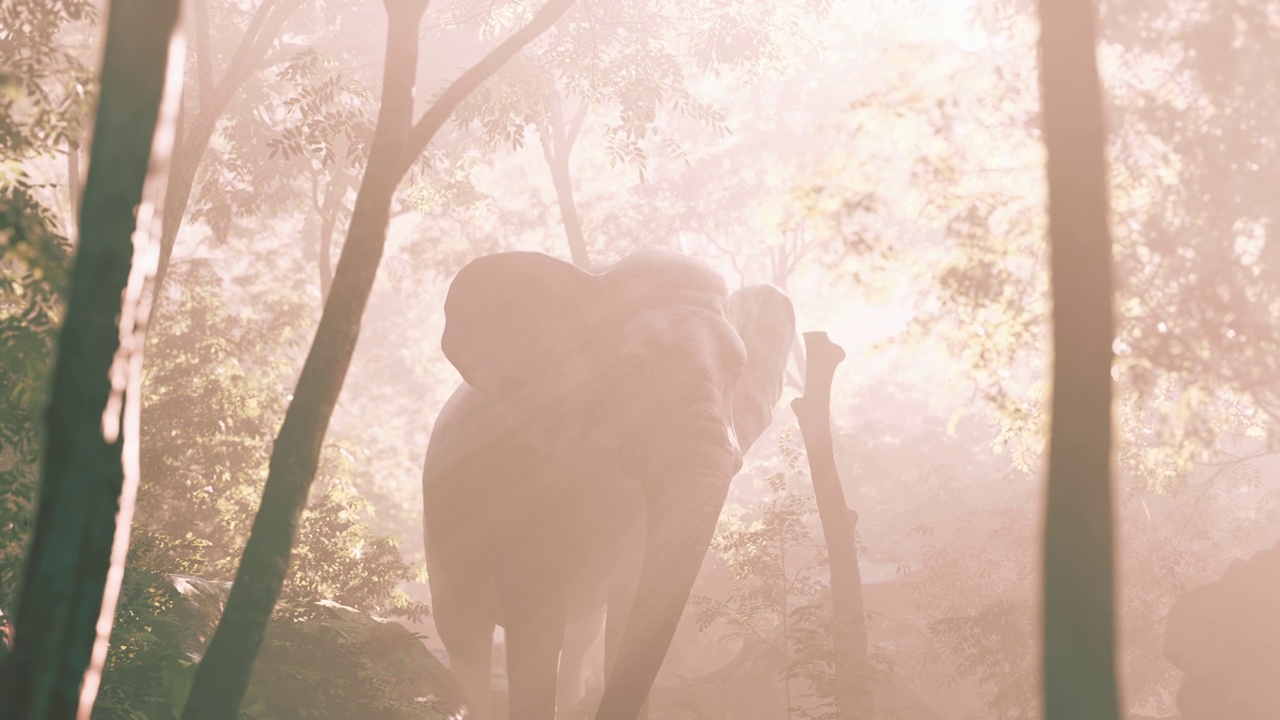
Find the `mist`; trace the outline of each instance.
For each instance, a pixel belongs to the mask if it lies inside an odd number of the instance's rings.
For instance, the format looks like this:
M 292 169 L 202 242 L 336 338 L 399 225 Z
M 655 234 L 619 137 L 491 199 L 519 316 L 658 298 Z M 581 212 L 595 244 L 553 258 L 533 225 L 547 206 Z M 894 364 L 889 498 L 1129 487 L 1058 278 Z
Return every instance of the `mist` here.
M 1273 718 L 1280 585 L 1276 247 L 1280 16 L 1272 2 L 1032 3 L 1021 0 L 696 0 L 687 3 L 189 0 L 175 24 L 126 0 L 11 1 L 0 12 L 0 603 L 5 618 L 0 718 L 338 718 L 867 720 Z

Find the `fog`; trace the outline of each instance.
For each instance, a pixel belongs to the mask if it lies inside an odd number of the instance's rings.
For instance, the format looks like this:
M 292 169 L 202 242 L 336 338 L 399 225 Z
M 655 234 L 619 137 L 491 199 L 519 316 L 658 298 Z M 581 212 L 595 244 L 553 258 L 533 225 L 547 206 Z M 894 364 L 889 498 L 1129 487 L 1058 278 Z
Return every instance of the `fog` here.
M 677 4 L 579 0 L 460 101 L 420 154 L 408 138 L 386 221 L 366 220 L 387 83 L 388 13 L 380 3 L 196 0 L 183 5 L 187 55 L 179 134 L 165 192 L 156 301 L 143 372 L 140 482 L 130 555 L 94 718 L 178 717 L 239 565 L 308 355 L 339 357 L 316 335 L 321 313 L 352 312 L 360 336 L 328 424 L 288 572 L 240 717 L 550 718 L 623 717 L 647 697 L 649 718 L 1024 720 L 1041 717 L 1043 535 L 1054 363 L 1047 179 L 1035 4 L 1021 0 L 701 0 Z M 1111 414 L 1116 650 L 1121 718 L 1246 719 L 1280 716 L 1275 692 L 1280 488 L 1277 459 L 1277 132 L 1280 17 L 1273 2 L 1126 1 L 1100 7 L 1097 52 L 1105 113 L 1114 323 Z M 3 158 L 0 239 L 0 609 L 15 614 L 39 495 L 44 423 L 88 167 L 107 5 L 20 1 L 0 14 Z M 541 3 L 436 1 L 418 25 L 411 122 L 437 111 L 475 67 L 534 18 Z M 802 433 L 792 401 L 814 392 L 814 331 L 844 349 L 830 388 L 830 430 L 839 487 L 856 531 L 857 627 L 840 620 L 840 549 L 832 538 L 814 437 Z M 385 249 L 363 314 L 343 273 L 385 224 Z M 1075 289 L 1106 293 L 1099 277 L 1076 277 Z M 1107 529 L 1073 526 L 1082 541 Z

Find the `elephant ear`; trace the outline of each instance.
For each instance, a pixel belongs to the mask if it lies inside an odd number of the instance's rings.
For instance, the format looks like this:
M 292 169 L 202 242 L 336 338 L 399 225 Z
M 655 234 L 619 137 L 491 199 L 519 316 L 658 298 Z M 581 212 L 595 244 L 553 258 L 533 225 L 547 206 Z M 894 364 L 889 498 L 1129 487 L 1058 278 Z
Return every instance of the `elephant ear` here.
M 795 313 L 790 299 L 779 289 L 770 285 L 756 285 L 743 288 L 730 295 L 726 314 L 745 345 L 748 359 L 734 391 L 733 413 L 735 428 L 741 449 L 745 453 L 767 428 L 772 420 L 772 411 L 782 394 L 785 370 L 795 337 Z
M 442 351 L 468 384 L 483 394 L 499 409 L 521 435 L 536 446 L 554 454 L 566 453 L 586 432 L 586 403 L 591 393 L 585 391 L 598 368 L 590 325 L 586 315 L 600 278 L 550 256 L 529 252 L 508 252 L 480 257 L 462 268 L 451 283 L 445 302 L 445 326 L 442 339 Z

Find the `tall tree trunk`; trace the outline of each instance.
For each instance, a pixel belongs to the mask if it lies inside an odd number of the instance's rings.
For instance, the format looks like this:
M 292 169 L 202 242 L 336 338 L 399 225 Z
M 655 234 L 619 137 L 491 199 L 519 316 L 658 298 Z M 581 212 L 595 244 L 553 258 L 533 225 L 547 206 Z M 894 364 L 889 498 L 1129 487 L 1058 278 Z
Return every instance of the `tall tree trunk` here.
M 30 720 L 88 718 L 96 694 L 124 566 L 133 499 L 138 477 L 138 407 L 143 343 L 150 306 L 149 284 L 155 269 L 157 206 L 172 143 L 182 80 L 183 46 L 177 27 L 180 3 L 149 0 L 114 0 L 110 3 L 98 108 L 79 225 L 80 231 L 64 323 L 60 331 L 49 409 L 36 523 L 30 546 L 15 628 L 15 645 L 0 678 L 0 718 Z
M 1118 686 L 1115 671 L 1113 533 L 1111 477 L 1111 372 L 1113 329 L 1111 261 L 1102 94 L 1096 63 L 1096 4 L 1079 0 L 1041 0 L 1040 78 L 1044 138 L 1046 143 L 1053 322 L 1053 390 L 1044 545 L 1043 592 L 1043 677 L 1046 720 L 1116 720 L 1119 716 Z
M 829 339 L 825 332 L 806 332 L 804 336 L 807 355 L 806 385 L 804 395 L 792 401 L 792 407 L 798 421 L 806 450 L 815 497 L 829 558 L 833 617 L 835 628 L 834 638 L 836 685 L 835 705 L 840 716 L 848 720 L 869 720 L 873 717 L 867 664 L 868 652 L 861 579 L 856 547 L 856 514 L 848 508 L 838 473 L 830 422 L 831 388 L 836 367 L 846 358 L 843 349 Z
M 383 0 L 389 16 L 382 99 L 367 166 L 356 199 L 348 231 L 321 319 L 272 452 L 264 493 L 222 617 L 199 666 L 183 715 L 183 720 L 235 720 L 249 682 L 253 665 L 289 567 L 294 539 L 318 463 L 322 443 L 357 342 L 361 321 L 383 252 L 394 192 L 402 179 L 458 104 L 527 44 L 552 26 L 567 10 L 574 0 L 550 0 L 530 21 L 449 86 L 416 124 L 411 125 L 419 24 L 426 3 L 419 0 Z

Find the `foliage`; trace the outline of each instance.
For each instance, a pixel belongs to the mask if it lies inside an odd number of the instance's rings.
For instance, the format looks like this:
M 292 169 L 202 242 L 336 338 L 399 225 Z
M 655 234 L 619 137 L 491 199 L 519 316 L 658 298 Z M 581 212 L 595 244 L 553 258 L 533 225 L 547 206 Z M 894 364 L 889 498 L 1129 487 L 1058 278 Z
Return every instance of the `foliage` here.
M 206 264 L 194 263 L 177 270 L 184 286 L 195 290 L 179 297 L 157 329 L 147 364 L 148 403 L 144 411 L 143 472 L 134 536 L 97 717 L 168 717 L 142 714 L 157 703 L 170 703 L 189 661 L 184 650 L 160 638 L 173 632 L 172 603 L 158 588 L 169 573 L 200 574 L 213 579 L 230 578 L 260 494 L 268 450 L 283 407 L 290 364 L 280 352 L 300 339 L 297 301 L 258 309 L 260 314 L 229 309 L 219 292 L 220 277 Z M 12 607 L 33 506 L 42 411 L 63 282 L 68 264 L 67 242 L 49 230 L 53 220 L 16 185 L 7 197 L 4 314 L 0 319 L 0 339 L 5 343 L 0 370 L 8 378 L 3 429 L 3 549 L 0 576 L 0 607 Z M 400 584 L 415 578 L 392 539 L 369 534 L 372 507 L 357 491 L 360 453 L 333 443 L 326 451 L 322 486 L 312 495 L 286 591 L 286 602 L 301 608 L 324 597 L 369 612 L 421 618 L 426 607 L 407 598 Z
M 153 707 L 180 706 L 178 687 L 174 684 L 184 667 L 192 662 L 188 649 L 176 640 L 185 629 L 181 618 L 173 614 L 176 598 L 163 590 L 165 572 L 181 572 L 193 569 L 187 558 L 194 550 L 140 528 L 134 531 L 101 688 L 93 713 L 94 718 L 141 720 L 177 717 L 163 711 L 156 714 Z
M 874 538 L 898 538 L 885 546 L 872 544 L 863 563 L 895 567 L 892 583 L 905 588 L 908 606 L 891 609 L 892 617 L 872 626 L 872 636 L 891 644 L 897 665 L 918 683 L 944 682 L 943 692 L 954 692 L 966 700 L 952 708 L 971 717 L 1021 719 L 1038 717 L 1036 666 L 1035 602 L 1038 555 L 1038 490 L 1009 458 L 978 450 L 988 444 L 999 428 L 967 421 L 948 434 L 945 421 L 934 418 L 897 425 L 873 419 L 846 432 L 841 457 L 850 477 L 861 478 L 860 503 L 880 510 L 861 515 L 860 532 Z M 1273 462 L 1247 459 L 1204 469 L 1158 491 L 1149 477 L 1122 475 L 1117 504 L 1120 544 L 1118 609 L 1122 676 L 1129 706 L 1158 716 L 1168 714 L 1181 677 L 1163 655 L 1164 623 L 1172 603 L 1186 590 L 1219 574 L 1230 560 L 1272 544 L 1280 512 Z M 888 408 L 886 400 L 864 400 Z
M 804 454 L 795 445 L 791 430 L 779 439 L 780 461 L 784 468 L 765 477 L 771 495 L 754 505 L 746 516 L 723 516 L 710 550 L 734 582 L 726 597 L 694 596 L 690 604 L 698 609 L 694 619 L 702 632 L 720 624 L 723 637 L 741 639 L 752 660 L 772 669 L 787 686 L 788 715 L 823 719 L 838 718 L 833 699 L 840 684 L 849 683 L 863 688 L 885 677 L 891 665 L 887 657 L 875 651 L 863 664 L 858 677 L 836 678 L 827 558 L 819 529 L 815 528 L 816 507 L 810 490 L 787 488 L 802 481 Z M 800 684 L 795 696 L 792 692 L 793 680 Z
M 1136 292 L 1129 305 L 1133 328 L 1126 340 L 1131 356 L 1149 360 L 1154 368 L 1172 375 L 1180 387 L 1212 382 L 1250 396 L 1259 409 L 1275 419 L 1275 348 L 1279 339 L 1271 318 L 1280 298 L 1276 297 L 1276 243 L 1268 238 L 1280 211 L 1271 195 L 1262 190 L 1280 175 L 1280 159 L 1268 121 L 1277 110 L 1276 80 L 1279 18 L 1265 4 L 1245 3 L 1228 7 L 1201 0 L 1189 0 L 1169 5 L 1145 2 L 1124 3 L 1108 9 L 1102 20 L 1105 35 L 1111 42 L 1119 180 L 1135 189 L 1121 224 L 1129 233 L 1120 267 Z M 1160 375 L 1135 369 L 1135 383 L 1151 388 Z
M 1252 423 L 1256 449 L 1270 448 L 1274 334 L 1265 317 L 1275 304 L 1271 248 L 1265 233 L 1277 208 L 1257 190 L 1278 167 L 1265 120 L 1272 110 L 1273 17 L 1254 7 L 1240 9 L 1191 0 L 1177 4 L 1112 3 L 1103 8 L 1104 46 L 1100 57 L 1112 118 L 1110 153 L 1118 322 L 1115 365 L 1120 416 L 1154 453 L 1125 453 L 1125 462 L 1163 463 L 1163 476 L 1129 464 L 1128 469 L 1163 481 L 1186 474 L 1198 460 L 1217 460 L 1220 436 L 1242 421 Z M 915 138 L 908 177 L 881 220 L 894 224 L 910 213 L 929 230 L 920 243 L 888 235 L 848 247 L 862 263 L 879 254 L 917 277 L 911 338 L 940 340 L 967 369 L 979 392 L 1005 426 L 1002 443 L 1035 458 L 1042 447 L 1048 318 L 1043 175 L 1033 62 L 1036 33 L 1029 2 L 991 0 L 974 5 L 974 46 L 945 52 L 972 60 L 946 63 L 935 49 L 930 72 L 891 78 L 844 111 L 845 137 L 862 140 L 865 151 L 825 178 L 828 195 L 849 197 L 883 188 L 886 175 L 875 168 L 903 152 L 899 137 Z
M 847 495 L 859 510 L 866 584 L 909 584 L 914 603 L 870 631 L 923 693 L 941 676 L 960 707 L 985 717 L 1024 717 L 1031 710 L 1037 475 L 1043 447 L 1047 342 L 1042 163 L 1035 96 L 1033 4 L 1023 0 L 904 3 L 584 3 L 487 85 L 428 149 L 400 197 L 385 266 L 334 422 L 290 582 L 291 607 L 324 595 L 376 613 L 410 607 L 399 593 L 421 556 L 418 484 L 430 422 L 459 378 L 438 351 L 444 283 L 468 259 L 493 250 L 532 249 L 563 255 L 564 241 L 541 142 L 586 109 L 570 172 L 593 258 L 606 262 L 641 247 L 674 247 L 710 260 L 734 283 L 772 282 L 790 291 L 803 326 L 826 329 L 850 352 L 833 400 Z M 1125 686 L 1132 706 L 1163 715 L 1179 678 L 1161 654 L 1164 614 L 1179 592 L 1271 540 L 1277 519 L 1274 472 L 1275 253 L 1275 16 L 1263 4 L 1104 2 L 1101 55 L 1111 106 L 1114 222 L 1121 319 L 1116 368 Z M 341 226 L 353 199 L 346 181 L 362 164 L 383 33 L 378 8 L 307 2 L 231 101 L 204 156 L 150 350 L 144 411 L 146 468 L 134 552 L 102 708 L 166 696 L 160 666 L 177 688 L 182 674 L 149 639 L 148 573 L 187 572 L 228 579 L 265 473 L 264 462 L 317 309 L 318 234 L 327 218 Z M 11 600 L 39 455 L 40 412 L 71 231 L 60 223 L 65 149 L 94 91 L 84 64 L 96 47 L 88 2 L 12 0 L 0 8 L 2 213 L 0 219 L 0 607 Z M 775 671 L 791 662 L 797 684 L 823 678 L 822 568 L 804 503 L 764 485 L 733 490 L 749 512 L 726 519 L 715 558 L 717 572 L 741 562 L 753 572 L 714 596 L 722 629 L 770 638 Z M 524 20 L 533 2 L 433 3 L 418 96 L 428 99 L 482 48 Z M 197 81 L 202 61 L 218 77 L 256 4 L 208 1 L 208 54 L 192 24 L 188 120 L 206 99 Z
M 69 143 L 78 144 L 79 123 L 93 86 L 91 74 L 79 54 L 79 47 L 73 42 L 67 42 L 63 32 L 87 24 L 91 26 L 96 18 L 96 5 L 89 0 L 59 0 L 53 3 L 34 0 L 12 0 L 0 8 L 0 55 L 4 60 L 0 75 L 0 180 L 14 173 L 16 161 L 46 154 Z
M 326 602 L 296 609 L 287 626 L 277 620 L 275 637 L 269 640 L 258 662 L 267 672 L 259 673 L 250 689 L 244 714 L 255 720 L 302 718 L 354 718 L 382 716 L 412 719 L 434 720 L 451 715 L 451 709 L 443 694 L 427 694 L 422 687 L 449 681 L 438 663 L 423 663 L 431 657 L 418 638 L 393 623 L 379 625 L 350 610 Z
M 61 316 L 63 291 L 70 268 L 69 242 L 57 232 L 57 223 L 20 180 L 11 184 L 0 185 L 0 349 L 0 419 L 0 526 L 0 607 L 12 609 L 34 506 L 43 428 L 43 417 L 57 325 Z
M 438 718 L 447 715 L 450 680 L 416 636 L 393 622 L 381 621 L 329 601 L 285 601 L 277 611 L 241 717 L 262 720 L 312 717 L 348 720 L 384 713 L 403 718 Z M 173 553 L 163 539 L 144 531 L 133 548 L 102 690 L 93 717 L 156 720 L 181 716 L 196 664 L 224 603 L 228 586 L 159 570 L 163 556 Z
M 299 52 L 277 72 L 277 79 L 297 85 L 295 93 L 285 98 L 282 103 L 292 121 L 265 144 L 273 158 L 278 151 L 285 160 L 306 154 L 315 155 L 323 166 L 340 161 L 360 165 L 368 158 L 368 143 L 372 136 L 372 121 L 369 113 L 373 98 L 371 92 L 356 80 L 344 76 L 336 60 L 313 49 L 308 48 Z
M 197 575 L 213 580 L 231 579 L 260 495 L 271 441 L 282 413 L 290 364 L 280 356 L 281 346 L 300 341 L 299 320 L 307 316 L 290 303 L 267 308 L 266 316 L 229 309 L 217 291 L 218 275 L 199 262 L 180 268 L 181 286 L 195 290 L 179 296 L 157 333 L 147 361 L 148 404 L 144 412 L 143 469 L 133 545 L 102 692 L 94 717 L 167 717 L 179 708 L 193 669 L 190 646 L 174 639 L 184 622 L 173 614 L 173 598 L 163 588 L 172 573 Z M 368 613 L 403 615 L 418 621 L 426 607 L 409 600 L 399 585 L 415 577 L 390 538 L 371 535 L 366 527 L 373 510 L 355 489 L 359 471 L 351 452 L 333 444 L 327 449 L 320 484 L 306 512 L 279 615 L 281 622 L 297 623 L 314 617 L 317 601 L 334 601 Z M 263 686 L 289 695 L 297 713 L 309 709 L 317 717 L 353 717 L 396 677 L 385 668 L 371 669 L 360 664 L 372 662 L 357 652 L 342 656 L 346 666 L 331 665 L 332 672 L 365 679 L 360 685 L 335 685 L 331 676 L 292 675 L 285 659 L 289 653 L 315 653 L 314 643 L 344 643 L 341 626 L 296 624 L 298 636 L 272 646 L 262 665 L 284 674 Z M 250 716 L 263 718 L 267 707 L 280 718 L 281 707 L 264 698 Z
M 811 32 L 824 17 L 827 3 L 734 3 L 702 2 L 675 7 L 664 3 L 595 3 L 574 6 L 554 32 L 517 57 L 458 109 L 459 143 L 442 167 L 448 195 L 437 192 L 436 177 L 428 174 L 416 181 L 412 196 L 423 214 L 442 213 L 445 232 L 467 236 L 466 255 L 545 241 L 549 252 L 564 254 L 564 237 L 528 238 L 528 213 L 504 213 L 506 203 L 482 185 L 487 169 L 476 158 L 507 164 L 524 153 L 528 132 L 536 129 L 542 150 L 537 153 L 543 174 L 550 167 L 556 198 L 533 203 L 574 207 L 584 226 L 583 249 L 603 263 L 642 247 L 670 245 L 674 239 L 666 230 L 681 225 L 669 214 L 670 191 L 651 189 L 657 170 L 680 173 L 690 166 L 695 149 L 723 143 L 736 131 L 724 108 L 712 100 L 706 86 L 722 82 L 753 83 L 778 80 L 795 71 L 800 57 L 814 49 Z M 495 16 L 477 17 L 461 4 L 446 17 L 480 33 L 493 32 Z M 414 254 L 456 266 L 445 245 L 414 244 Z M 570 155 L 582 145 L 596 173 L 579 170 L 585 163 L 570 164 Z M 455 231 L 450 213 L 480 216 L 480 228 L 470 221 Z M 594 196 L 617 197 L 619 185 L 631 203 L 597 202 Z M 633 181 L 610 170 L 623 167 L 634 172 Z M 484 227 L 496 219 L 498 228 Z
M 0 527 L 0 607 L 12 608 L 35 499 L 43 417 L 57 325 L 61 319 L 63 290 L 70 270 L 70 244 L 54 210 L 39 195 L 47 187 L 33 179 L 27 163 L 51 157 L 78 140 L 79 119 L 90 93 L 90 74 L 79 56 L 80 50 L 70 38 L 94 21 L 93 3 L 76 0 L 48 3 L 19 0 L 0 7 L 0 55 L 6 59 L 0 70 L 0 389 Z
M 261 495 L 271 443 L 287 400 L 287 382 L 292 364 L 280 352 L 288 347 L 297 352 L 302 336 L 299 320 L 306 317 L 297 299 L 251 313 L 232 311 L 216 293 L 217 274 L 197 263 L 181 269 L 181 284 L 189 290 L 179 297 L 154 341 L 147 365 L 148 404 L 144 412 L 142 462 L 147 483 L 139 490 L 137 523 L 161 535 L 200 549 L 192 572 L 210 579 L 231 579 Z M 370 612 L 422 612 L 397 589 L 398 582 L 416 577 L 403 562 L 391 538 L 369 536 L 366 525 L 373 510 L 355 489 L 362 474 L 356 449 L 330 443 L 325 452 L 318 491 L 312 497 L 295 552 L 286 598 L 327 599 Z

